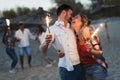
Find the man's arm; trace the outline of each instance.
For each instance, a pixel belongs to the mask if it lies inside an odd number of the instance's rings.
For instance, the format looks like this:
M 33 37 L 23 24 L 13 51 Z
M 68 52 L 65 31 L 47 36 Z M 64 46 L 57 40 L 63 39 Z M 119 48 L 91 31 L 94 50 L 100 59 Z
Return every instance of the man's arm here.
M 29 29 L 26 29 L 28 32 L 30 39 L 35 40 L 37 40 L 37 37 L 32 34 Z
M 16 31 L 14 37 L 15 37 L 15 41 L 17 41 L 17 42 L 21 40 L 19 37 L 19 35 L 18 31 Z

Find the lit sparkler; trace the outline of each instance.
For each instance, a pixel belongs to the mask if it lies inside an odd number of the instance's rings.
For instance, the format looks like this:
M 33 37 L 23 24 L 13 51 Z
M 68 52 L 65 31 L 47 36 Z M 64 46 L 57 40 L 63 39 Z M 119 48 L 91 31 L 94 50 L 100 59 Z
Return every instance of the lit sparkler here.
M 50 34 L 50 30 L 49 28 L 50 24 L 49 26 L 51 19 L 50 21 L 49 15 L 50 17 L 49 13 L 46 17 L 46 24 L 49 32 Z
M 8 19 L 6 19 L 6 22 L 7 26 L 10 26 L 10 20 Z
M 99 31 L 100 31 L 103 26 L 104 28 L 104 23 L 101 23 L 99 26 L 94 32 L 91 36 L 92 39 Z

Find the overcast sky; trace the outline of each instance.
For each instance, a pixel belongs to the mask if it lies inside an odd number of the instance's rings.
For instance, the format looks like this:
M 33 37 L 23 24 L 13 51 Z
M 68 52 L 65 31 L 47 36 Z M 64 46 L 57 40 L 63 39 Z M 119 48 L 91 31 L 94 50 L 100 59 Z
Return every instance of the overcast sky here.
M 0 11 L 12 9 L 11 8 L 17 9 L 15 8 L 19 6 L 20 7 L 24 7 L 22 6 L 26 7 L 33 8 L 33 7 L 37 9 L 39 7 L 43 7 L 44 10 L 47 10 L 51 7 L 55 6 L 55 4 L 51 2 L 53 0 L 0 0 Z M 91 2 L 88 0 L 78 0 L 76 1 L 81 1 L 81 3 L 87 4 Z

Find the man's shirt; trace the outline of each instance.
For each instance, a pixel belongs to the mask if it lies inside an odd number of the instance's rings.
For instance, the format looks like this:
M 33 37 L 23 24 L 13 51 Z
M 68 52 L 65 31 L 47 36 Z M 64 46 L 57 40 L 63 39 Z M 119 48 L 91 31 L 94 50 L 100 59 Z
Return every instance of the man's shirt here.
M 16 31 L 15 36 L 16 38 L 20 39 L 19 44 L 18 46 L 21 47 L 25 47 L 30 45 L 29 41 L 29 37 L 30 38 L 35 40 L 35 36 L 33 36 L 29 30 L 30 29 L 24 29 L 23 33 L 20 29 Z
M 51 42 L 54 47 L 56 50 L 60 50 L 64 52 L 65 54 L 66 55 L 62 58 L 59 58 L 59 61 L 58 66 L 61 67 L 68 68 L 66 69 L 70 71 L 73 70 L 73 65 L 76 65 L 80 63 L 80 61 L 77 49 L 76 40 L 75 35 L 73 31 L 70 27 L 68 23 L 66 27 L 64 27 L 64 22 L 62 21 L 56 21 L 54 25 L 50 27 L 50 34 L 52 34 L 52 42 Z M 47 30 L 46 34 L 49 34 Z M 43 43 L 45 40 L 42 42 Z

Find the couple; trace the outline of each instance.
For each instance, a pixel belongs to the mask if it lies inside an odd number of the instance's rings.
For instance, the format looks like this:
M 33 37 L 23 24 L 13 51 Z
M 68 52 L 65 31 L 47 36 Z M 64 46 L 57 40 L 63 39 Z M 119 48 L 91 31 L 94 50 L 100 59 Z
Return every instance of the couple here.
M 40 46 L 42 52 L 46 52 L 46 50 L 50 47 L 51 43 L 59 52 L 58 56 L 61 58 L 59 58 L 59 62 L 58 64 L 60 76 L 61 80 L 86 80 L 86 75 L 87 73 L 86 69 L 87 67 L 83 67 L 82 65 L 81 58 L 80 60 L 81 56 L 79 58 L 79 53 L 81 52 L 77 52 L 80 50 L 77 50 L 77 46 L 76 42 L 77 44 L 76 37 L 74 32 L 75 30 L 76 34 L 80 34 L 79 33 L 81 30 L 80 26 L 84 25 L 83 24 L 82 21 L 82 19 L 83 21 L 82 16 L 78 15 L 73 18 L 72 21 L 72 29 L 69 24 L 70 23 L 68 23 L 70 19 L 72 14 L 72 10 L 74 9 L 68 5 L 64 4 L 59 7 L 58 7 L 57 11 L 58 19 L 53 26 L 50 27 L 50 33 L 51 31 L 50 35 L 48 31 L 46 32 L 46 36 L 44 40 L 42 41 L 41 46 L 41 48 Z M 101 70 L 98 72 L 102 72 L 100 74 L 96 75 L 94 75 L 98 73 L 95 73 L 90 69 L 89 73 L 89 75 L 87 75 L 87 77 L 91 78 L 88 80 L 100 80 L 106 77 L 106 72 L 102 70 L 103 69 L 100 67 L 98 68 L 101 68 Z M 94 50 L 89 46 L 87 47 L 90 49 L 87 49 L 91 52 Z M 96 62 L 94 68 L 95 66 L 96 69 L 96 65 L 98 67 L 98 65 Z M 81 38 L 82 38 L 81 36 L 80 40 L 81 42 Z M 90 66 L 91 69 L 92 67 L 93 69 L 93 67 Z M 88 68 L 89 71 L 89 67 L 88 66 Z M 65 53 L 63 54 L 60 53 Z M 99 79 L 96 79 L 97 78 Z

